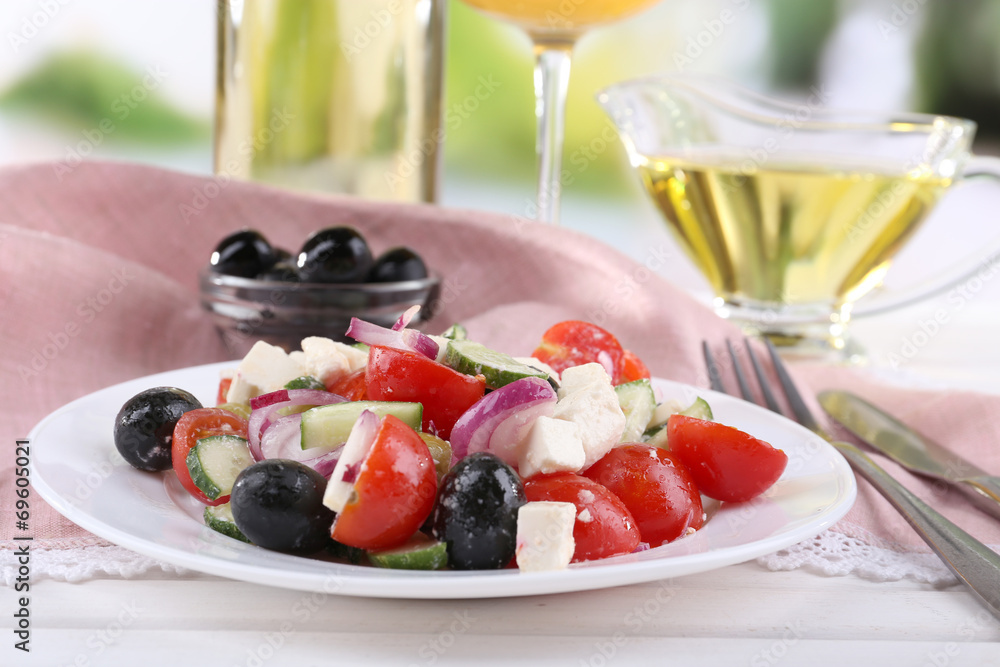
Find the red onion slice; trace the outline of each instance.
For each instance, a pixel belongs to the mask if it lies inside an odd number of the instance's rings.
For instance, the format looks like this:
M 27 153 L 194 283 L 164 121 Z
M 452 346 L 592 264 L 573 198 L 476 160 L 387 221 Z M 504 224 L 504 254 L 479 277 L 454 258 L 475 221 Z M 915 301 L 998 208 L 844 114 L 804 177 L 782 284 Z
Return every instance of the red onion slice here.
M 406 328 L 421 308 L 420 305 L 413 305 L 402 314 L 392 328 L 393 331 L 397 331 Z
M 262 438 L 274 424 L 282 418 L 279 414 L 282 409 L 296 407 L 311 407 L 347 401 L 344 397 L 326 391 L 305 389 L 289 390 L 282 389 L 259 397 L 263 399 L 261 407 L 253 408 L 248 424 L 248 441 L 251 453 L 256 462 L 269 457 L 262 450 Z M 284 400 L 276 400 L 282 396 Z
M 516 466 L 528 432 L 538 416 L 553 414 L 557 396 L 547 381 L 536 377 L 527 377 L 508 384 L 487 394 L 464 413 L 456 423 L 451 434 L 452 464 L 469 454 L 482 451 L 492 452 L 509 464 Z
M 416 352 L 432 359 L 436 359 L 439 347 L 435 341 L 425 334 L 414 329 L 402 328 L 397 330 L 387 328 L 356 318 L 352 318 L 346 335 L 362 343 L 369 345 L 375 345 Z

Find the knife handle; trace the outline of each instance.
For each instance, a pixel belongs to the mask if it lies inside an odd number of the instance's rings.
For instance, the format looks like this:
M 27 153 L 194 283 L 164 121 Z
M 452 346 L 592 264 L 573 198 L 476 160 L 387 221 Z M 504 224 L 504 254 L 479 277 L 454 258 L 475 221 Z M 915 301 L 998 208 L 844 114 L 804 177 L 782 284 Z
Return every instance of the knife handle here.
M 1000 619 L 1000 556 L 916 497 L 855 446 L 844 442 L 831 442 L 833 446 L 844 455 L 859 474 L 863 477 L 892 504 L 957 577 L 965 584 L 996 617 Z

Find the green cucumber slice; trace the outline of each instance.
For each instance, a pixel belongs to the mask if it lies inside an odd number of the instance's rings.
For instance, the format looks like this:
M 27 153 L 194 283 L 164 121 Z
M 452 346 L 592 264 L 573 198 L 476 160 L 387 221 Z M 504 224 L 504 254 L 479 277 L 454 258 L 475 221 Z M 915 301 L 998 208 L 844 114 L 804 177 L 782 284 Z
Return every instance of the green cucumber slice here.
M 285 390 L 298 389 L 326 390 L 325 386 L 320 380 L 313 376 L 309 375 L 304 375 L 289 381 L 284 386 Z
M 392 414 L 419 432 L 422 425 L 422 404 L 413 402 L 369 401 L 350 401 L 311 408 L 302 413 L 301 428 L 301 445 L 303 449 L 318 447 L 334 448 L 346 442 L 351 430 L 361 413 L 366 409 L 381 417 Z
M 526 377 L 535 377 L 548 380 L 548 374 L 517 361 L 511 356 L 491 349 L 477 342 L 465 340 L 450 340 L 447 346 L 444 363 L 458 372 L 469 375 L 484 375 L 487 387 L 496 389 Z
M 186 463 L 193 482 L 210 499 L 214 500 L 230 493 L 237 477 L 242 470 L 251 465 L 254 461 L 246 439 L 235 435 L 213 435 L 197 440 L 195 446 L 190 449 L 186 458 Z
M 206 506 L 203 514 L 206 525 L 210 528 L 229 537 L 245 542 L 250 543 L 249 539 L 240 530 L 236 525 L 229 502 L 216 506 Z
M 413 570 L 439 570 L 447 564 L 447 546 L 445 542 L 436 541 L 419 533 L 402 546 L 394 549 L 368 553 L 368 558 L 375 566 L 383 568 Z
M 650 380 L 646 379 L 641 379 L 615 386 L 615 390 L 619 403 L 626 418 L 626 425 L 619 442 L 639 442 L 647 428 L 656 406 L 655 395 Z
M 440 335 L 442 337 L 451 340 L 467 340 L 467 330 L 462 324 L 455 323 Z
M 643 434 L 643 441 L 650 445 L 669 450 L 667 422 L 671 414 L 679 414 L 711 421 L 713 416 L 710 406 L 703 398 L 697 397 L 691 405 L 682 410 L 675 410 L 665 416 L 660 420 L 654 421 L 652 426 Z M 657 413 L 661 407 L 666 404 L 657 407 Z
M 698 396 L 691 405 L 678 413 L 679 414 L 687 416 L 710 421 L 713 420 L 713 415 L 710 405 L 702 398 Z

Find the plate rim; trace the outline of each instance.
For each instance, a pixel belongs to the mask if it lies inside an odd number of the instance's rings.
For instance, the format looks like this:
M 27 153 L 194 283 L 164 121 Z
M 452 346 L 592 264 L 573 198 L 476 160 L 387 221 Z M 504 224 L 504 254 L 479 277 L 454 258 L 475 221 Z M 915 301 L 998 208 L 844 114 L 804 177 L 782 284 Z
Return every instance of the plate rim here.
M 248 549 L 265 554 L 249 563 L 240 563 L 168 544 L 159 544 L 132 534 L 75 505 L 46 479 L 45 471 L 38 472 L 38 457 L 31 457 L 32 486 L 51 507 L 78 526 L 114 544 L 156 560 L 211 575 L 275 587 L 359 597 L 407 599 L 480 599 L 539 595 L 600 589 L 695 574 L 752 560 L 818 535 L 841 519 L 852 508 L 857 496 L 857 481 L 847 461 L 833 447 L 797 423 L 740 398 L 662 378 L 652 378 L 656 384 L 704 396 L 711 401 L 734 401 L 739 407 L 778 424 L 809 441 L 823 443 L 819 450 L 831 467 L 831 481 L 836 481 L 839 491 L 836 498 L 820 510 L 817 517 L 793 528 L 742 544 L 704 551 L 639 560 L 631 554 L 572 566 L 556 572 L 522 573 L 515 569 L 492 571 L 442 571 L 426 572 L 378 569 L 370 566 L 350 565 L 269 551 L 228 538 L 202 525 L 196 526 L 214 549 L 228 550 L 236 555 Z M 178 373 L 205 374 L 234 366 L 238 361 L 225 361 L 169 370 L 113 384 L 80 397 L 49 413 L 30 430 L 27 437 L 32 444 L 64 415 L 131 385 L 161 386 Z M 179 485 L 169 472 L 157 473 L 163 482 L 157 486 L 184 523 L 191 518 L 172 498 L 170 484 Z M 121 470 L 132 475 L 133 469 L 117 465 L 105 482 Z M 204 389 L 185 388 L 193 393 L 205 395 Z M 293 566 L 284 570 L 276 570 L 272 564 Z M 107 443 L 111 445 L 111 425 L 109 421 Z

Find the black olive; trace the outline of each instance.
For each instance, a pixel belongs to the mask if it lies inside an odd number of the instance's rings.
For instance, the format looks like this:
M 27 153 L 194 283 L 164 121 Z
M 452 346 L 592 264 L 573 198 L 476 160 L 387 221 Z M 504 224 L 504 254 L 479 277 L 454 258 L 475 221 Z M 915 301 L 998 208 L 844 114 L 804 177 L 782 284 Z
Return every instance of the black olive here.
M 172 467 L 171 451 L 173 430 L 177 422 L 185 412 L 203 407 L 196 397 L 184 390 L 170 387 L 159 387 L 143 391 L 129 399 L 123 406 L 116 417 L 113 432 L 115 446 L 124 459 L 135 468 L 146 471 L 161 471 Z
M 524 487 L 517 473 L 494 454 L 480 452 L 465 457 L 454 466 L 441 481 L 437 502 L 432 513 L 431 524 L 432 535 L 447 544 L 449 566 L 459 570 L 504 568 L 515 555 L 518 508 L 526 502 Z
M 228 275 L 246 277 L 253 277 L 271 268 L 279 259 L 278 254 L 264 236 L 255 230 L 245 229 L 233 233 L 223 239 L 216 247 L 211 257 L 210 264 L 213 271 Z
M 389 282 L 424 279 L 428 276 L 427 268 L 421 257 L 412 250 L 406 247 L 397 247 L 387 251 L 377 258 L 368 278 L 369 282 Z
M 297 257 L 297 263 L 301 280 L 305 282 L 332 283 L 355 283 L 365 281 L 373 264 L 372 254 L 364 238 L 353 228 L 342 226 L 323 229 L 312 234 L 305 242 Z
M 299 282 L 299 274 L 298 269 L 295 263 L 288 261 L 279 261 L 269 269 L 257 275 L 256 279 L 286 282 Z
M 238 476 L 231 492 L 230 504 L 237 527 L 253 544 L 267 549 L 298 554 L 312 554 L 328 546 L 334 513 L 322 504 L 327 480 L 313 469 L 297 461 L 278 459 L 265 459 L 246 468 Z

